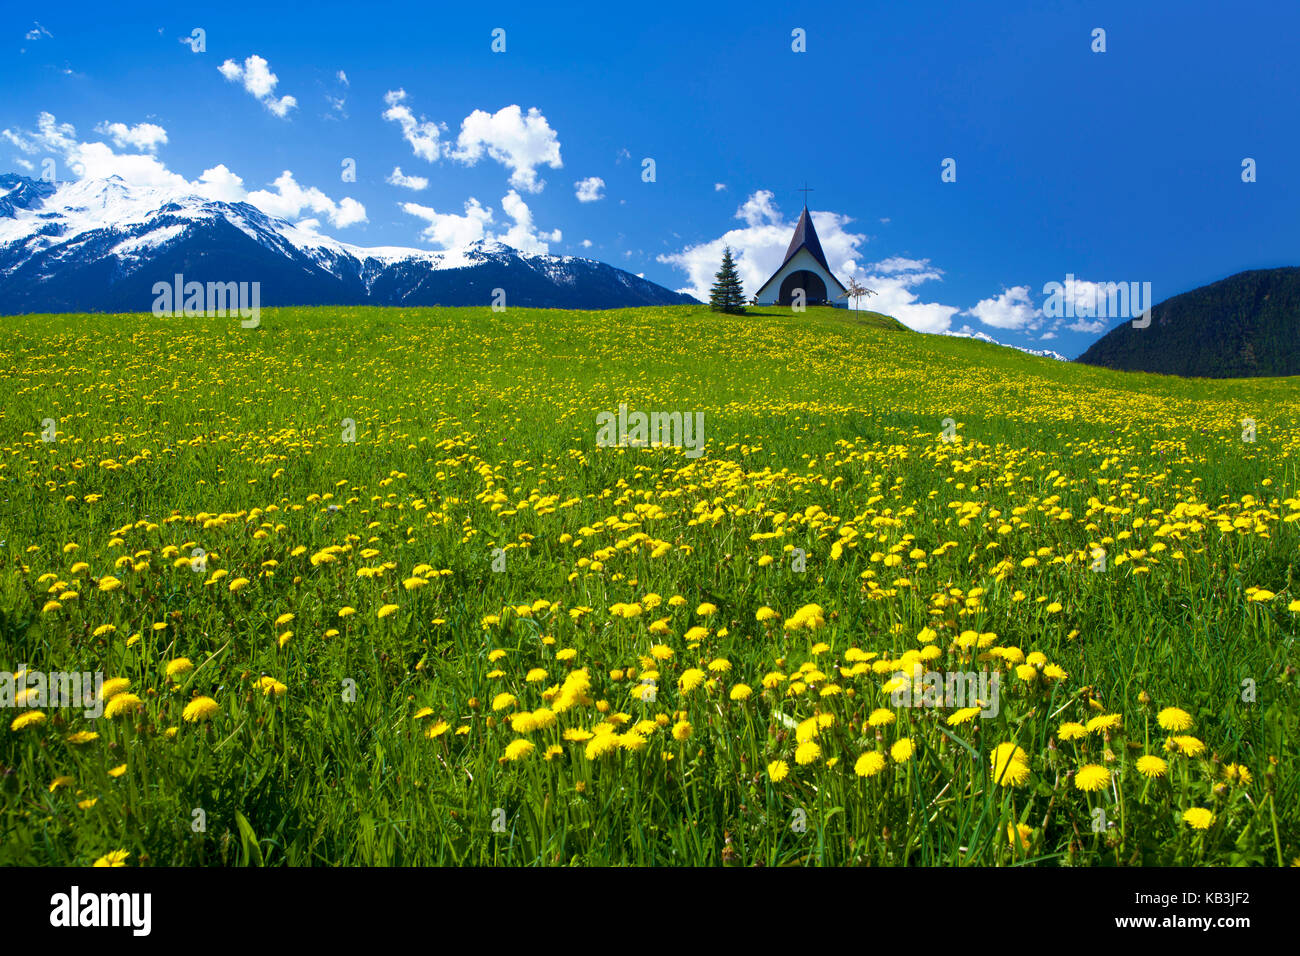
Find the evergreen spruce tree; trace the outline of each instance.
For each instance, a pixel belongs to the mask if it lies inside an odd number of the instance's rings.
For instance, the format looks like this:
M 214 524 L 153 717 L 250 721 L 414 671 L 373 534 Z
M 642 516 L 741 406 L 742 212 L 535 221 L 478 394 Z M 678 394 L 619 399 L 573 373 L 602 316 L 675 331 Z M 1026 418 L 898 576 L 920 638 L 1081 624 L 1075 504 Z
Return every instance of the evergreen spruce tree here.
M 721 267 L 715 278 L 715 282 L 711 288 L 710 297 L 710 310 L 717 312 L 739 314 L 744 312 L 745 299 L 742 281 L 737 271 L 729 246 L 725 250 Z

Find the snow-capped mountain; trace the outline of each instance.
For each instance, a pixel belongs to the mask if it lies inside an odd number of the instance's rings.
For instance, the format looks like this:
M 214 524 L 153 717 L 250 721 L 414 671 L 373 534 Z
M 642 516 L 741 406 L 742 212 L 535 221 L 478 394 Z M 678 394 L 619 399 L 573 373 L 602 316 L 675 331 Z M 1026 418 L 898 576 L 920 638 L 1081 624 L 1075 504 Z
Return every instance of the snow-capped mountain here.
M 496 289 L 505 289 L 507 305 L 531 307 L 602 308 L 691 303 L 694 299 L 593 259 L 566 256 L 526 254 L 498 242 L 480 241 L 456 251 L 354 246 L 319 233 L 311 221 L 296 224 L 268 215 L 246 202 L 227 203 L 164 188 L 129 185 L 118 177 L 54 185 L 11 174 L 0 175 L 0 314 L 76 311 L 149 311 L 154 300 L 153 285 L 183 274 L 187 282 L 260 282 L 261 305 L 489 305 Z
M 1002 343 L 985 333 L 964 328 L 958 331 L 949 330 L 939 333 L 947 336 L 969 338 L 1004 347 L 1013 348 L 1031 355 L 1062 361 L 1068 361 L 1066 357 L 1057 352 L 1050 350 L 1041 350 Z

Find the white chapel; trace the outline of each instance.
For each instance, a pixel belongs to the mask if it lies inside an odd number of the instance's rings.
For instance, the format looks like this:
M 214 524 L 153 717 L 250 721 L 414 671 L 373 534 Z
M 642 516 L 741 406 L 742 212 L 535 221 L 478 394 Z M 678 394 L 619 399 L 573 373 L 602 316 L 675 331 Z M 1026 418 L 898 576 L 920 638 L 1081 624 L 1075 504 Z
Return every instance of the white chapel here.
M 756 298 L 759 305 L 789 306 L 795 303 L 798 289 L 802 289 L 804 305 L 829 305 L 847 308 L 846 289 L 831 271 L 817 235 L 808 209 L 805 203 L 782 264 L 758 291 Z

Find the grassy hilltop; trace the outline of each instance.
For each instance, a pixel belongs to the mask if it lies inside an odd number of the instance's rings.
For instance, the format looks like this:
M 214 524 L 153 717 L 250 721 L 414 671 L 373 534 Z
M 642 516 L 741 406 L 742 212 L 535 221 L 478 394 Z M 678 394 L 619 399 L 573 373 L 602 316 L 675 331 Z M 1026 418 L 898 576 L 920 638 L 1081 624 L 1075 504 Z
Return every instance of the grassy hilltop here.
M 0 863 L 85 864 L 122 852 L 128 864 L 632 863 L 767 864 L 1289 864 L 1300 855 L 1295 556 L 1300 548 L 1300 383 L 1293 379 L 1183 380 L 1050 361 L 974 341 L 909 333 L 888 317 L 826 309 L 727 316 L 677 307 L 604 311 L 336 308 L 266 310 L 256 330 L 226 320 L 117 314 L 0 318 L 0 672 L 102 671 L 110 701 L 98 720 L 73 707 L 13 706 L 0 723 Z M 597 447 L 596 415 L 630 409 L 704 414 L 705 450 Z M 922 671 L 998 673 L 1001 706 L 987 718 L 966 707 L 895 707 L 890 694 Z

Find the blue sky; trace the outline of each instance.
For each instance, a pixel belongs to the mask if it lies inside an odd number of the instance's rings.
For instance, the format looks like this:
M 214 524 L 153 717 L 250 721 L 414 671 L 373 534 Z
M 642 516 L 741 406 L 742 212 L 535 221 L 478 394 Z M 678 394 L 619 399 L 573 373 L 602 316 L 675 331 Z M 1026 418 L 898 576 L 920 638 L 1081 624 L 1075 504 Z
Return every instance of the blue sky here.
M 1276 4 L 1266 11 L 1231 3 L 839 3 L 645 4 L 555 7 L 460 4 L 222 4 L 177 11 L 169 4 L 35 6 L 6 12 L 0 60 L 0 170 L 31 173 L 52 156 L 61 178 L 112 172 L 144 181 L 203 182 L 214 195 L 242 198 L 354 244 L 440 247 L 487 234 L 531 250 L 596 257 L 673 288 L 700 288 L 714 270 L 722 242 L 737 246 L 750 293 L 779 263 L 808 180 L 816 223 L 836 273 L 856 276 L 881 293 L 868 304 L 926 331 L 969 329 L 1074 357 L 1117 319 L 1057 319 L 1042 314 L 1047 282 L 1149 282 L 1156 301 L 1245 269 L 1295 265 L 1300 129 L 1293 118 L 1300 64 L 1294 53 L 1300 6 Z M 182 42 L 197 27 L 206 33 L 203 53 Z M 956 182 L 941 182 L 943 159 L 956 159 Z M 505 53 L 491 51 L 495 28 L 505 29 Z M 1256 162 L 1256 182 L 1241 181 L 1245 158 Z M 806 32 L 806 53 L 792 50 L 794 29 Z M 655 182 L 642 181 L 643 159 L 655 161 Z M 1105 53 L 1092 52 L 1096 28 L 1105 29 Z M 356 181 L 341 178 L 347 158 L 355 160 Z M 394 168 L 416 181 L 394 186 Z

